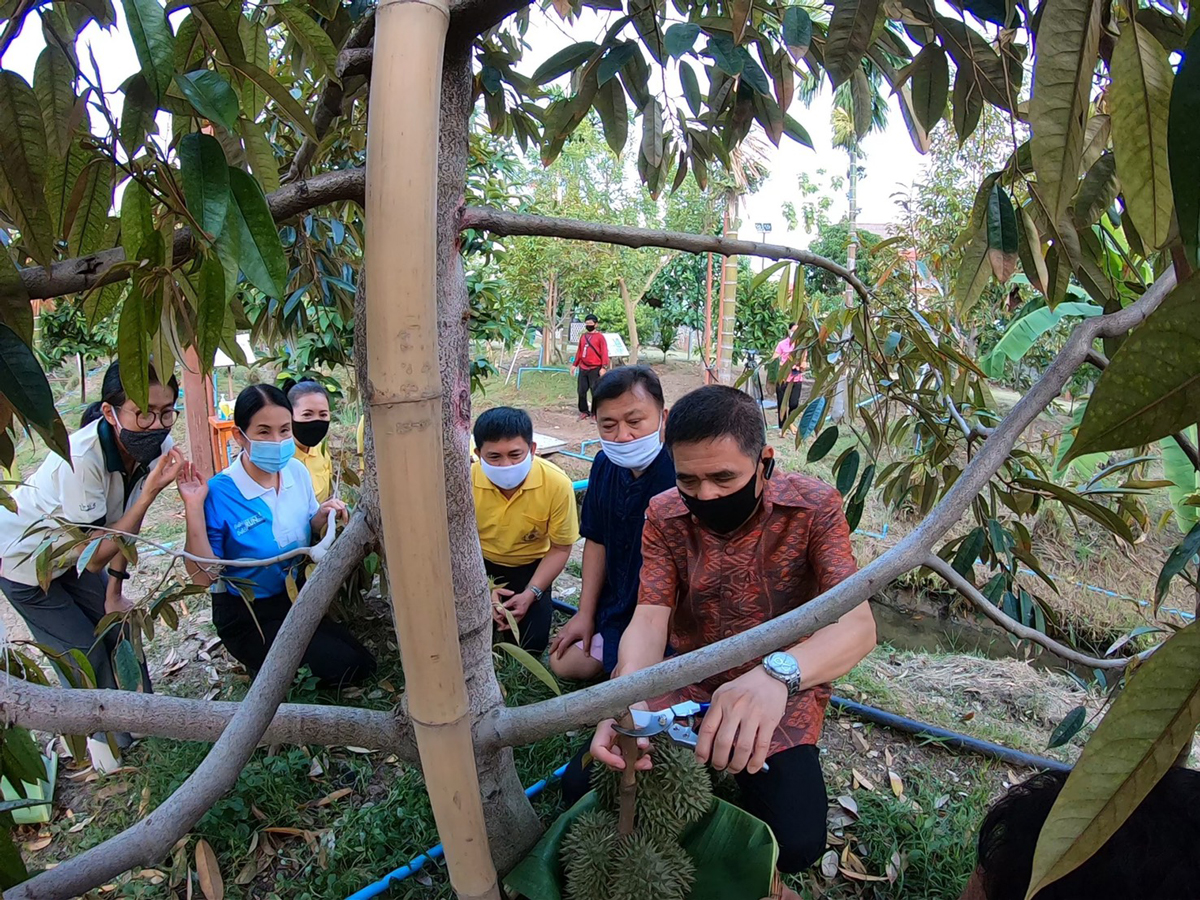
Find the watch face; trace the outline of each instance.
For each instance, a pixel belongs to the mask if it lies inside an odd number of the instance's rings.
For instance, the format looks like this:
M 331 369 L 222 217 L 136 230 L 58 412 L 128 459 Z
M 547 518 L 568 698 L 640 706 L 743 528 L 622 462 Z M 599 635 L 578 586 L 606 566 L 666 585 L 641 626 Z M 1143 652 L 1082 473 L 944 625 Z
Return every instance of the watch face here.
M 773 671 L 784 677 L 789 677 L 795 675 L 799 670 L 799 666 L 796 660 L 789 654 L 781 652 L 776 652 L 769 655 L 765 661 L 768 667 Z

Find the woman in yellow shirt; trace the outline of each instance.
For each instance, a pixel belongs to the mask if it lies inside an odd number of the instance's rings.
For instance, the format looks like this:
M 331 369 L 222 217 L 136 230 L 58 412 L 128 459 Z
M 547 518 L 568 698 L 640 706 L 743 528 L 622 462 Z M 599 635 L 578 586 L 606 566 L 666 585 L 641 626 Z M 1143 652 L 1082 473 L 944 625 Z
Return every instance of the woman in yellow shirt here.
M 303 380 L 290 387 L 287 392 L 287 397 L 292 406 L 293 423 L 292 432 L 296 448 L 295 458 L 303 462 L 310 474 L 317 501 L 321 503 L 331 498 L 333 479 L 332 463 L 326 441 L 331 415 L 329 397 L 324 387 L 314 380 Z

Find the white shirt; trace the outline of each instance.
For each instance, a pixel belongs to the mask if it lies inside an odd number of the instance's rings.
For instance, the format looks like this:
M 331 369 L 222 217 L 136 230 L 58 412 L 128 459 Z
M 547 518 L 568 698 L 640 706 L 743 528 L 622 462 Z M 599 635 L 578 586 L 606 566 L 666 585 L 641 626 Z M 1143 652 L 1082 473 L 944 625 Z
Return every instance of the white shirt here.
M 158 460 L 129 477 L 128 496 L 124 464 L 117 448 L 114 430 L 103 418 L 82 428 L 70 436 L 71 464 L 52 451 L 32 476 L 12 493 L 17 506 L 16 514 L 0 507 L 0 575 L 18 583 L 34 586 L 38 584 L 36 559 L 38 547 L 53 533 L 47 531 L 26 532 L 34 525 L 55 525 L 54 518 L 81 525 L 113 525 L 140 496 L 146 475 Z M 57 577 L 72 568 L 85 547 L 85 543 L 56 561 L 51 577 Z M 168 435 L 161 449 L 165 455 L 175 444 Z M 72 541 L 58 530 L 60 544 Z

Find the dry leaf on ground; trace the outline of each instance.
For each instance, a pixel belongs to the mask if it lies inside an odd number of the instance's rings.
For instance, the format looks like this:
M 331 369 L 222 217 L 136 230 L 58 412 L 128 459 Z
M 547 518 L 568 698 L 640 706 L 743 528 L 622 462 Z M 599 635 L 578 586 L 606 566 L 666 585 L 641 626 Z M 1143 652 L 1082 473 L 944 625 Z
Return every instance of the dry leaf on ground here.
M 207 900 L 224 900 L 224 888 L 223 881 L 215 853 L 207 841 L 201 838 L 196 845 L 195 854 L 195 862 L 201 890 Z
M 837 852 L 833 850 L 829 850 L 824 855 L 821 860 L 820 866 L 822 874 L 828 878 L 832 878 L 837 874 L 838 868 L 838 856 Z

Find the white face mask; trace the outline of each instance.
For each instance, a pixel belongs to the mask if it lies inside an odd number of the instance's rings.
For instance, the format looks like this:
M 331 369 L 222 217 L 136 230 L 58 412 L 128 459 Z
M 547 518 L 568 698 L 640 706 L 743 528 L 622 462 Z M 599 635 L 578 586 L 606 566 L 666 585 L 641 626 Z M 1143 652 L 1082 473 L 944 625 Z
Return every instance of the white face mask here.
M 522 462 L 513 465 L 501 466 L 491 464 L 481 459 L 480 464 L 485 475 L 496 487 L 505 490 L 512 490 L 521 485 L 528 476 L 531 470 L 533 462 L 533 455 L 530 451 Z
M 628 442 L 620 442 L 601 440 L 602 448 L 607 458 L 616 465 L 631 470 L 643 470 L 651 464 L 660 452 L 662 445 L 660 437 L 661 417 L 659 424 L 652 433 Z

